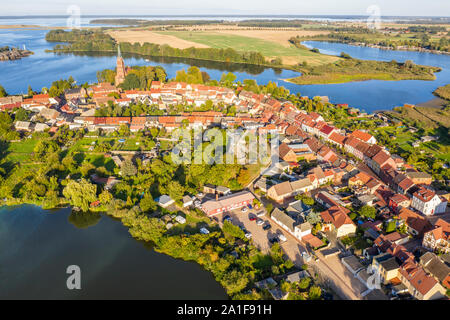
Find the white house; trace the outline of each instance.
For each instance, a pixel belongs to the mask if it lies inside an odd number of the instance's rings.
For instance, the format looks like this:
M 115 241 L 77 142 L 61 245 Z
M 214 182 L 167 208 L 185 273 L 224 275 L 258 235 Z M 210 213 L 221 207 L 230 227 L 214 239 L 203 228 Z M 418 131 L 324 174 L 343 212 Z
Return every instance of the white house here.
M 427 216 L 437 214 L 446 212 L 447 202 L 445 199 L 441 198 L 433 191 L 422 186 L 418 191 L 413 194 L 413 200 L 411 206 L 423 214 Z
M 311 234 L 312 230 L 312 227 L 310 223 L 308 222 L 306 222 L 299 225 L 295 226 L 294 234 L 296 238 L 298 238 L 300 241 L 304 237 Z

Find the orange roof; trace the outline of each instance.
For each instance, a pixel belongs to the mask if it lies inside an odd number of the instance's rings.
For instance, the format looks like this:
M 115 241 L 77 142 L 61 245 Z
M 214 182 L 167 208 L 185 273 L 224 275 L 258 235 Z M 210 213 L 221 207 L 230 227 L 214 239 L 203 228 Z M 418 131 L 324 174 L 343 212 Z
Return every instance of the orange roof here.
M 367 142 L 373 137 L 373 136 L 368 133 L 364 132 L 360 130 L 355 130 L 351 135 L 356 138 L 362 141 Z
M 432 277 L 426 274 L 426 272 L 419 266 L 413 262 L 407 262 L 400 267 L 399 272 L 410 282 L 413 287 L 423 295 L 427 294 L 438 282 Z
M 320 239 L 315 236 L 311 234 L 308 235 L 302 238 L 302 242 L 303 241 L 308 244 L 313 248 L 317 248 L 322 246 L 323 244 L 323 243 Z
M 333 223 L 336 228 L 340 228 L 342 225 L 349 224 L 354 224 L 347 214 L 350 212 L 348 209 L 338 206 L 335 206 L 321 213 L 321 216 L 325 223 Z

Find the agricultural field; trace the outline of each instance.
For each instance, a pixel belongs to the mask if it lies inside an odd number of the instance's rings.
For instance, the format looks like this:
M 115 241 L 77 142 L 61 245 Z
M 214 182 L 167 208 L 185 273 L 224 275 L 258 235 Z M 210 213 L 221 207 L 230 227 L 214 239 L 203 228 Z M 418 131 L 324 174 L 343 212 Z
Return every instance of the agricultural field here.
M 210 46 L 203 44 L 181 39 L 175 36 L 162 34 L 154 32 L 147 30 L 132 30 L 117 30 L 106 32 L 118 42 L 140 43 L 141 44 L 147 42 L 161 45 L 166 44 L 172 47 L 180 49 L 184 49 L 192 47 L 199 48 L 207 48 Z
M 278 57 L 282 58 L 283 64 L 290 65 L 306 62 L 310 65 L 319 65 L 331 63 L 339 60 L 339 58 L 311 52 L 311 51 L 297 48 L 292 45 L 286 45 L 281 38 L 274 42 L 274 34 L 266 40 L 260 39 L 264 36 L 262 34 L 253 32 L 253 37 L 234 34 L 230 34 L 223 32 L 200 32 L 178 31 L 163 31 L 157 33 L 168 36 L 173 36 L 188 41 L 202 44 L 214 48 L 232 48 L 238 51 L 254 51 L 259 52 L 265 56 L 272 59 Z

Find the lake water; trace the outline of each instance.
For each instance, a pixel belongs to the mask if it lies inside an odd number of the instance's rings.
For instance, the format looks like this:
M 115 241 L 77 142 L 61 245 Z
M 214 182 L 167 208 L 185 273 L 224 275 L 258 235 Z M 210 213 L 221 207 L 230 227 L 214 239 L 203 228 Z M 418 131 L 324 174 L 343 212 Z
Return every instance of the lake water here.
M 209 73 L 212 79 L 219 80 L 223 72 L 230 71 L 237 75 L 238 80 L 251 79 L 256 79 L 259 84 L 266 84 L 270 81 L 274 81 L 288 88 L 291 92 L 309 96 L 329 96 L 333 103 L 347 103 L 352 107 L 356 107 L 369 112 L 380 110 L 387 110 L 407 103 L 416 104 L 425 102 L 434 98 L 432 93 L 437 87 L 450 83 L 450 56 L 415 52 L 381 50 L 372 48 L 359 47 L 343 44 L 323 42 L 305 42 L 308 46 L 315 47 L 328 54 L 338 55 L 343 51 L 356 58 L 363 59 L 371 59 L 387 61 L 394 60 L 400 61 L 411 60 L 418 64 L 432 65 L 443 68 L 442 72 L 438 73 L 436 81 L 418 81 L 414 80 L 398 81 L 369 81 L 327 85 L 295 85 L 282 80 L 300 75 L 295 72 L 287 70 L 277 70 L 255 66 L 245 66 L 233 64 L 217 63 L 192 60 L 146 57 L 151 61 L 147 61 L 142 57 L 129 55 L 124 57 L 127 65 L 160 65 L 165 68 L 170 78 L 175 77 L 178 70 L 194 65 Z M 50 86 L 52 81 L 73 76 L 78 83 L 95 82 L 97 71 L 108 68 L 114 68 L 116 61 L 114 55 L 85 54 L 81 55 L 45 53 L 45 49 L 52 49 L 56 43 L 49 43 L 45 41 L 46 30 L 2 29 L 0 33 L 0 46 L 6 45 L 22 47 L 26 44 L 27 49 L 34 51 L 35 55 L 16 61 L 0 62 L 0 82 L 10 94 L 26 93 L 29 84 L 36 90 Z
M 198 299 L 228 299 L 225 291 L 214 279 L 211 273 L 204 270 L 197 264 L 174 259 L 166 255 L 157 253 L 143 243 L 133 239 L 121 223 L 105 216 L 83 220 L 77 223 L 70 217 L 71 209 L 65 209 L 54 211 L 46 211 L 34 206 L 23 205 L 15 208 L 0 208 L 0 299 L 179 299 L 183 300 Z M 66 286 L 67 277 L 66 270 L 69 265 L 78 265 L 81 269 L 81 290 L 69 291 Z

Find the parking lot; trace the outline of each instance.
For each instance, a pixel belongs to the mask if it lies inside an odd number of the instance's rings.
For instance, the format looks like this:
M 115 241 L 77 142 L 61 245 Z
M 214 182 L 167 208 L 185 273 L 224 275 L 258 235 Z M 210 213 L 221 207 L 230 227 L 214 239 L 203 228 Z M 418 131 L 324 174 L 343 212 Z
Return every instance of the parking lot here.
M 308 252 L 306 248 L 292 235 L 280 227 L 273 221 L 265 215 L 257 218 L 257 214 L 262 210 L 252 209 L 247 208 L 244 213 L 241 208 L 225 214 L 216 216 L 216 219 L 222 227 L 224 217 L 228 216 L 232 219 L 232 223 L 237 226 L 243 227 L 247 231 L 251 233 L 253 244 L 265 253 L 269 253 L 272 245 L 269 240 L 281 234 L 285 236 L 287 241 L 280 241 L 281 247 L 289 259 L 299 268 L 305 263 L 300 252 Z M 362 298 L 361 293 L 368 289 L 346 269 L 340 260 L 338 256 L 325 258 L 319 253 L 317 253 L 317 261 L 312 260 L 307 263 L 312 269 L 333 285 L 331 286 L 336 293 L 343 299 L 353 299 L 358 300 Z M 265 223 L 259 226 L 254 218 L 263 220 Z M 272 225 L 269 230 L 264 230 L 262 227 L 268 224 Z
M 223 218 L 227 215 L 231 217 L 233 224 L 244 228 L 251 233 L 253 242 L 255 246 L 265 253 L 269 253 L 272 245 L 269 239 L 278 238 L 282 235 L 286 238 L 286 241 L 281 241 L 279 242 L 283 250 L 290 260 L 292 260 L 297 267 L 300 267 L 304 264 L 301 256 L 301 252 L 306 252 L 306 250 L 292 235 L 285 231 L 274 222 L 267 217 L 264 210 L 264 215 L 260 217 L 256 216 L 264 209 L 246 209 L 246 212 L 242 212 L 242 208 L 233 211 L 229 213 L 217 216 L 220 225 L 223 226 Z M 272 226 L 269 230 L 264 230 L 263 227 L 269 224 Z M 258 219 L 263 221 L 262 225 L 257 224 Z

